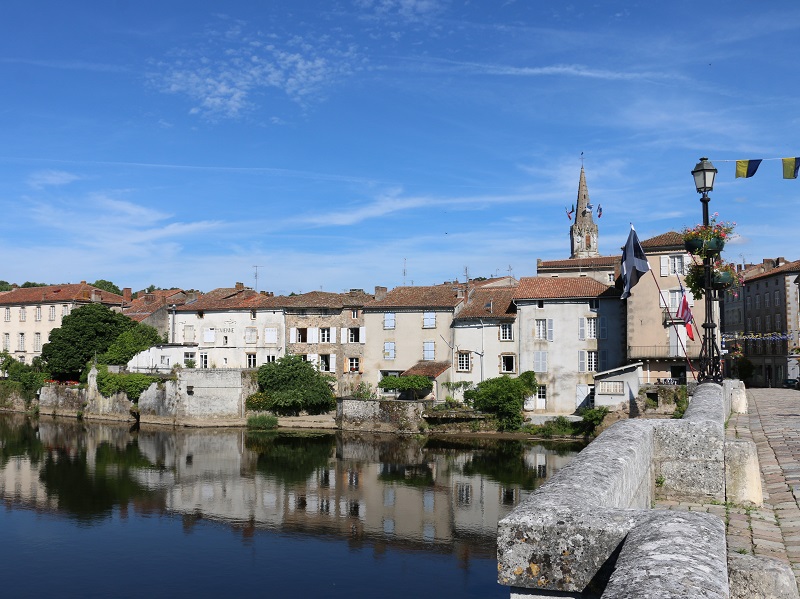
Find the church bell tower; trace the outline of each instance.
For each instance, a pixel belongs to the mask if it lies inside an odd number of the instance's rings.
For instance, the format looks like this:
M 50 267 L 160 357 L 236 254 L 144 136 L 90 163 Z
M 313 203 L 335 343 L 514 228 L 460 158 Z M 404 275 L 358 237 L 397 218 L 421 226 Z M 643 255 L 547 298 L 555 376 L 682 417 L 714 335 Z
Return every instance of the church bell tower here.
M 593 220 L 593 212 L 594 208 L 590 201 L 583 166 L 581 167 L 577 203 L 574 223 L 570 226 L 570 235 L 571 259 L 599 257 L 598 244 L 598 226 Z

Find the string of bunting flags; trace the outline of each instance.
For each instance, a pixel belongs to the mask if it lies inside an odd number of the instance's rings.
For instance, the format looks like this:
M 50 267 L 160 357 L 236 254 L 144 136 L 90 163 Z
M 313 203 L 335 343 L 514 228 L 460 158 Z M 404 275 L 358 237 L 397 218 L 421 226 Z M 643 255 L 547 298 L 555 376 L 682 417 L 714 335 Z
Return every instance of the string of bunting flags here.
M 722 341 L 748 340 L 795 340 L 798 332 L 791 330 L 788 333 L 784 332 L 751 333 L 722 333 Z
M 767 161 L 782 161 L 782 170 L 784 179 L 797 179 L 800 171 L 800 157 L 792 157 L 788 158 L 769 158 L 741 160 L 716 160 L 713 162 L 735 162 L 735 178 L 749 178 L 755 175 L 762 162 Z

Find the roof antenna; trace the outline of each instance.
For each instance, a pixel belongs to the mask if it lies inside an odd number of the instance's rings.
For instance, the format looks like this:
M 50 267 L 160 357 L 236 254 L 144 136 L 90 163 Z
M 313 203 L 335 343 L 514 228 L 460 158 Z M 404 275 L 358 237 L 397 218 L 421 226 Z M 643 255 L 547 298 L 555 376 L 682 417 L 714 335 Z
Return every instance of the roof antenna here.
M 259 268 L 263 268 L 263 266 L 255 265 L 253 267 L 255 270 L 255 290 L 257 294 L 259 290 L 258 287 L 258 270 Z

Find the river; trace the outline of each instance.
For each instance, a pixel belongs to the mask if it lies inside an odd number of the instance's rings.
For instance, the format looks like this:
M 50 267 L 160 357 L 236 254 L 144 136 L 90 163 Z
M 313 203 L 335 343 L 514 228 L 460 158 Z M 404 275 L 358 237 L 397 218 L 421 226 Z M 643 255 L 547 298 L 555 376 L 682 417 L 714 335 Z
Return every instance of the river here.
M 188 596 L 205 597 L 250 594 L 272 597 L 370 597 L 416 599 L 450 596 L 482 598 L 508 597 L 508 589 L 496 583 L 496 526 L 498 520 L 574 457 L 581 445 L 547 444 L 487 438 L 409 437 L 336 432 L 251 434 L 239 429 L 144 429 L 133 432 L 126 426 L 44 418 L 35 421 L 18 414 L 0 414 L 0 495 L 6 508 L 0 512 L 0 577 L 5 597 L 134 597 Z

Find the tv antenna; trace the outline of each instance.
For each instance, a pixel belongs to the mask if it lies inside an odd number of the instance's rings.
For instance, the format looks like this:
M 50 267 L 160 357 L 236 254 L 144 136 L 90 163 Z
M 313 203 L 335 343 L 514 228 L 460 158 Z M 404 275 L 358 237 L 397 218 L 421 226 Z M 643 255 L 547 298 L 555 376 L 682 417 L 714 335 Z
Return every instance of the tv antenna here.
M 254 265 L 253 267 L 255 270 L 255 277 L 254 275 L 255 281 L 255 290 L 258 294 L 259 289 L 258 288 L 258 269 L 265 267 L 262 265 Z

